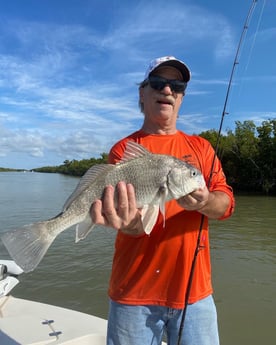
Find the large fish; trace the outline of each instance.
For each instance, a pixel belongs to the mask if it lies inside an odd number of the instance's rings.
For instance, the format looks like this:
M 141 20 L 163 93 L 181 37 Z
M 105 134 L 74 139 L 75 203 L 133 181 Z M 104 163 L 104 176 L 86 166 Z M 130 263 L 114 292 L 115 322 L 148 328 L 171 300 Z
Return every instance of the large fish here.
M 142 220 L 145 233 L 149 234 L 155 224 L 160 210 L 165 221 L 165 202 L 172 199 L 177 199 L 205 186 L 205 182 L 202 175 L 197 169 L 185 162 L 169 155 L 153 154 L 137 143 L 128 141 L 122 160 L 116 164 L 102 164 L 91 167 L 82 178 L 75 190 L 67 200 L 60 214 L 48 220 L 26 225 L 21 228 L 4 232 L 1 238 L 9 253 L 16 263 L 26 272 L 32 271 L 39 263 L 58 234 L 76 224 L 76 242 L 85 238 L 94 226 L 89 213 L 91 205 L 96 199 L 102 198 L 105 186 L 110 185 L 116 186 L 119 181 L 133 184 L 136 195 L 137 207 L 141 208 Z

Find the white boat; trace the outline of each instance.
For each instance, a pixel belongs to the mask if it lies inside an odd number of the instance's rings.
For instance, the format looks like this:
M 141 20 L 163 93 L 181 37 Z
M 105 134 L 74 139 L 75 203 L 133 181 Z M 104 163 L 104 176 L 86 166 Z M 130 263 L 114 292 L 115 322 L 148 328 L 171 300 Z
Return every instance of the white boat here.
M 3 345 L 65 345 L 105 345 L 106 341 L 106 335 L 107 321 L 101 318 L 68 309 L 23 299 L 13 297 L 10 293 L 13 287 L 19 283 L 18 276 L 24 271 L 12 261 L 8 260 L 0 260 L 0 344 Z
M 0 260 L 0 345 L 97 345 L 106 345 L 107 320 L 95 316 L 80 312 L 47 304 L 32 301 L 13 297 L 10 292 L 19 282 L 18 277 L 23 271 L 14 261 L 8 260 Z M 162 345 L 167 344 L 162 341 Z

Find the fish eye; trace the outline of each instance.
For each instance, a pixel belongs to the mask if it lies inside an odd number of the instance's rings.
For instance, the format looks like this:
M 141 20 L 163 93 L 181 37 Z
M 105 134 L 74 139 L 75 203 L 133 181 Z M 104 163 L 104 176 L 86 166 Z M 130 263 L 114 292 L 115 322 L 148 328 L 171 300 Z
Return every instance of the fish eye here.
M 193 177 L 197 176 L 197 171 L 194 169 L 192 169 L 191 172 L 191 177 Z

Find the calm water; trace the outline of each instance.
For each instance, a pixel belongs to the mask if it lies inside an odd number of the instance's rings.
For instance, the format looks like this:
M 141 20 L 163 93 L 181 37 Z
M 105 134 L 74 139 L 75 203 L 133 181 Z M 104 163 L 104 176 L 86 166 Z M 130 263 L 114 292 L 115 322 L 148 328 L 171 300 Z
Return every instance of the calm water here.
M 230 219 L 223 222 L 212 221 L 211 226 L 211 236 L 214 288 L 219 317 L 221 345 L 244 345 L 275 344 L 276 306 L 276 198 L 266 197 L 249 197 L 239 196 L 237 200 L 236 214 Z M 76 244 L 74 242 L 74 228 L 63 232 L 55 241 L 38 267 L 34 272 L 21 275 L 20 279 L 21 283 L 13 291 L 14 296 L 45 302 L 86 312 L 106 318 L 108 307 L 107 289 L 113 251 L 115 233 L 112 229 L 96 228 L 87 239 Z M 64 202 L 78 182 L 77 178 L 63 176 L 56 174 L 22 173 L 0 173 L 0 232 L 5 230 L 54 216 L 60 211 Z M 0 257 L 4 259 L 10 258 L 0 242 Z

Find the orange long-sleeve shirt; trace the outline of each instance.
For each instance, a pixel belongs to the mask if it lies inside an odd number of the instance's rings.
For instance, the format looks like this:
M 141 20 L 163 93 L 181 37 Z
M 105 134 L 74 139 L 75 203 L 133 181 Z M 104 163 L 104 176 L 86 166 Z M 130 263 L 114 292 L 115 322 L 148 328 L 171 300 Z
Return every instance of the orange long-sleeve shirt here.
M 109 291 L 109 295 L 112 300 L 122 303 L 133 305 L 160 305 L 175 308 L 183 308 L 185 295 L 192 261 L 197 241 L 201 218 L 201 214 L 195 211 L 187 211 L 179 206 L 176 201 L 172 200 L 166 203 L 166 218 L 165 227 L 163 227 L 163 220 L 160 214 L 156 224 L 149 236 L 145 234 L 139 237 L 132 237 L 119 231 L 116 239 L 114 256 Z M 157 135 L 147 134 L 142 131 L 138 131 L 123 139 L 113 146 L 109 155 L 109 163 L 119 162 L 123 155 L 127 141 L 131 140 L 139 143 L 153 153 L 168 154 L 189 162 L 201 171 L 207 183 L 209 178 L 214 152 L 209 142 L 198 136 L 190 136 L 180 131 L 172 135 Z M 207 296 L 212 292 L 210 255 L 208 229 L 208 220 L 205 216 L 201 239 L 201 245 L 203 249 L 198 254 L 190 296 L 189 303 L 193 303 Z M 233 213 L 234 201 L 232 190 L 227 184 L 220 161 L 216 159 L 209 191 L 215 190 L 224 192 L 229 195 L 231 202 L 222 219 L 229 217 Z

